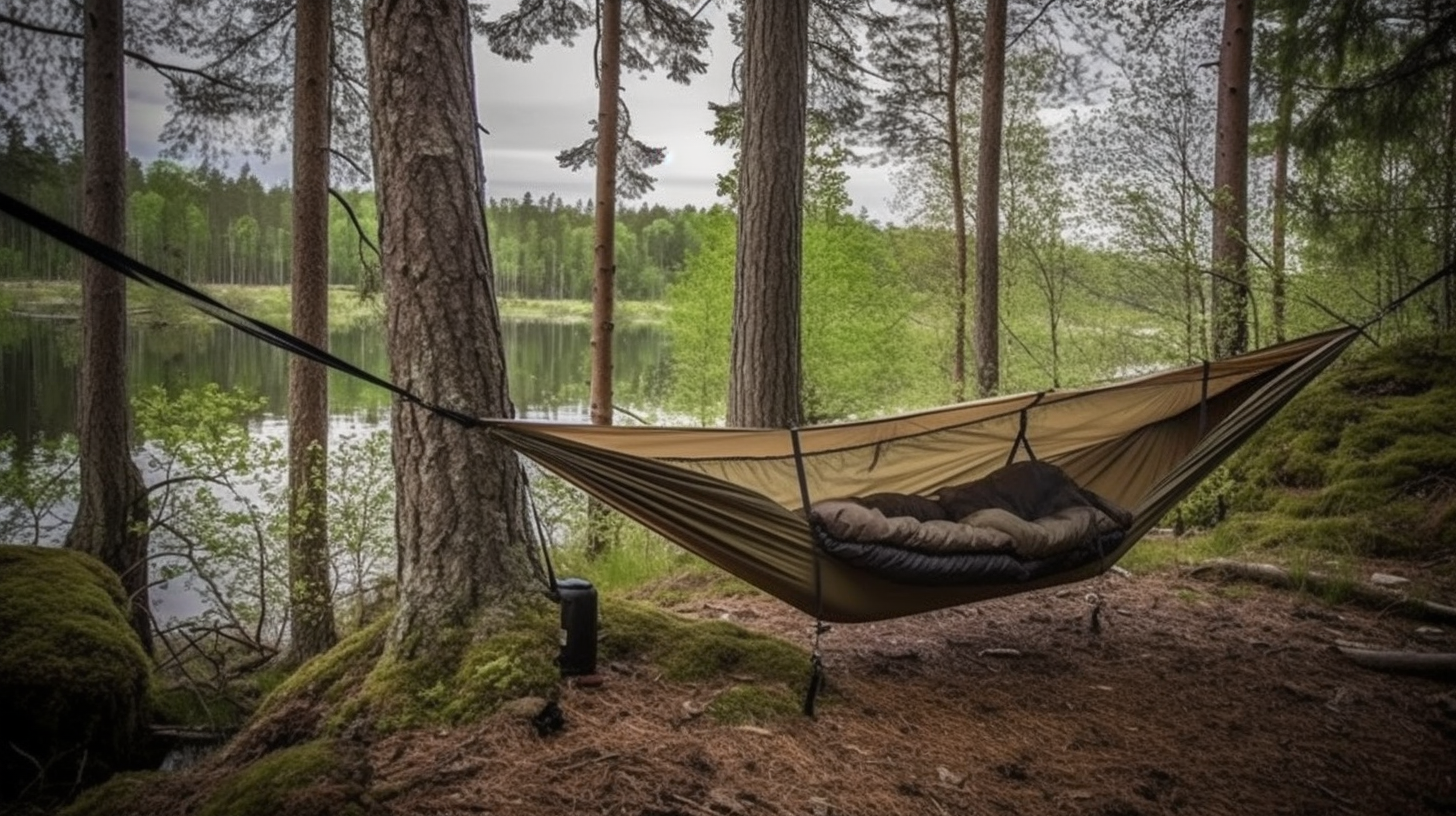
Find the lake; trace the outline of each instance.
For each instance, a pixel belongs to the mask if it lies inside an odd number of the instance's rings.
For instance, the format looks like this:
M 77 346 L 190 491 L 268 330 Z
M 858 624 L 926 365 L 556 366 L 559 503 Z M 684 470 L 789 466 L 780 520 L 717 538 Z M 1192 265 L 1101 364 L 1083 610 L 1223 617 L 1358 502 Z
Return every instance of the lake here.
M 129 335 L 128 363 L 131 394 L 158 384 L 170 389 L 211 382 L 266 397 L 270 415 L 283 416 L 287 404 L 288 354 L 220 323 L 169 327 L 133 326 Z M 80 325 L 77 321 L 10 316 L 0 317 L 0 435 L 9 434 L 21 440 L 56 437 L 74 430 Z M 502 327 L 511 394 L 519 416 L 588 422 L 590 331 L 588 323 L 505 318 Z M 668 365 L 666 329 L 655 323 L 617 325 L 614 349 L 615 403 L 635 412 L 651 411 L 658 402 Z M 390 393 L 341 373 L 330 371 L 330 408 L 337 424 L 384 426 L 389 420 Z M 382 324 L 331 332 L 330 351 L 381 378 L 389 378 Z

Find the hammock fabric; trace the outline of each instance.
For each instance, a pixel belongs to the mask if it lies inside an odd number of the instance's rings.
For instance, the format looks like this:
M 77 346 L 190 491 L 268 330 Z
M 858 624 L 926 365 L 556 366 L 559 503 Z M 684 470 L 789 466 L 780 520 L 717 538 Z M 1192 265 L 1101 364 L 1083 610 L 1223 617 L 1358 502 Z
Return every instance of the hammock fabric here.
M 223 322 L 273 345 L 387 389 L 402 400 L 490 434 L 612 507 L 738 577 L 824 621 L 876 621 L 1082 580 L 1107 570 L 1161 517 L 1360 335 L 1361 328 L 1336 329 L 1244 355 L 1093 388 L 1009 396 L 872 420 L 787 430 L 593 426 L 472 417 L 433 403 L 275 327 L 250 317 L 0 192 L 0 211 L 36 228 L 142 284 L 167 288 Z M 819 552 L 806 511 L 813 501 L 891 492 L 925 496 L 987 475 L 1021 458 L 1055 464 L 1082 487 L 1133 511 L 1131 523 L 1111 550 L 1099 548 L 1092 559 L 1029 572 L 1020 580 L 926 586 L 909 583 Z M 1387 310 L 1454 270 L 1450 265 L 1398 299 Z
M 1108 569 L 1173 506 L 1356 339 L 1358 328 L 1326 332 L 1236 357 L 1086 389 L 1015 395 L 866 421 L 782 430 L 596 426 L 513 420 L 487 420 L 489 432 L 557 475 L 706 560 L 804 611 L 829 621 L 858 622 L 886 619 L 1087 579 Z M 897 581 L 820 553 L 804 509 L 808 501 L 883 492 L 931 495 L 941 488 L 980 478 L 1019 458 L 1056 464 L 1081 486 L 1132 510 L 1133 521 L 1117 546 L 1095 560 L 1067 570 L 1007 583 L 925 586 Z

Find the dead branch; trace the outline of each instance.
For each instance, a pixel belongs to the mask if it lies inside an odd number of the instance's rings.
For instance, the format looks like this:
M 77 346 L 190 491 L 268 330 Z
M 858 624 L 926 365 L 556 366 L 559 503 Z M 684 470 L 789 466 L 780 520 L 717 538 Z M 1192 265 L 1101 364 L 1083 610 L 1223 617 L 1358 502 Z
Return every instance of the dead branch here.
M 1193 569 L 1190 574 L 1195 577 L 1213 576 L 1217 578 L 1251 581 L 1282 589 L 1301 589 L 1322 593 L 1344 593 L 1356 604 L 1383 611 L 1392 611 L 1412 618 L 1456 624 L 1456 607 L 1414 598 L 1402 592 L 1361 582 L 1346 583 L 1314 571 L 1303 573 L 1296 577 L 1283 568 L 1272 565 L 1236 561 L 1225 559 L 1213 559 Z
M 1456 653 L 1432 653 L 1381 651 L 1339 647 L 1338 651 L 1353 662 L 1365 668 L 1388 673 L 1411 674 L 1446 680 L 1456 680 Z

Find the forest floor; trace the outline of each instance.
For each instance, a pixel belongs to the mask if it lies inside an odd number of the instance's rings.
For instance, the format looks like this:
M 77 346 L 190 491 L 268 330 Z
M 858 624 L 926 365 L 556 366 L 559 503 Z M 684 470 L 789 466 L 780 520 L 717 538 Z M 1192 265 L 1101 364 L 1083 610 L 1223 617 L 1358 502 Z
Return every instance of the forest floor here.
M 828 682 L 814 717 L 785 716 L 749 725 L 727 725 L 700 713 L 709 699 L 735 684 L 733 678 L 698 684 L 667 682 L 650 666 L 605 663 L 600 686 L 571 682 L 561 692 L 564 728 L 542 737 L 525 717 L 500 714 L 466 727 L 404 732 L 355 743 L 349 803 L 374 814 L 654 814 L 658 816 L 892 814 L 1431 814 L 1456 812 L 1456 687 L 1434 680 L 1372 672 L 1348 662 L 1337 645 L 1420 651 L 1456 651 L 1452 628 L 1328 602 L 1300 593 L 1203 579 L 1173 567 L 1146 574 L 1114 574 L 1091 582 L 882 623 L 834 626 L 822 639 Z M 727 596 L 695 595 L 672 610 L 688 617 L 721 619 L 808 646 L 813 620 L 766 595 Z M 163 783 L 152 802 L 176 813 L 186 792 Z M 206 771 L 179 775 L 187 792 L 207 787 Z M 331 813 L 328 790 L 306 812 Z

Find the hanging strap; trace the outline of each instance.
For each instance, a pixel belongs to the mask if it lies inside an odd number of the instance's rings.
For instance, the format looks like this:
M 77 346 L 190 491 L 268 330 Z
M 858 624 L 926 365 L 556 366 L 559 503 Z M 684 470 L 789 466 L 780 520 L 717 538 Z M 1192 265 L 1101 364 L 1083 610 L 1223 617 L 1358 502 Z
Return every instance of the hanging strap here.
M 1031 403 L 1021 410 L 1019 416 L 1020 425 L 1017 436 L 1014 441 L 1006 461 L 1006 465 L 1011 465 L 1014 461 L 1019 448 L 1024 448 L 1028 457 L 1032 461 L 1036 461 L 1037 457 L 1031 447 L 1027 435 L 1029 416 L 1029 410 L 1039 404 L 1047 392 L 1038 392 Z
M 811 651 L 810 674 L 802 710 L 804 715 L 813 718 L 815 709 L 815 701 L 824 681 L 820 642 L 822 634 L 830 629 L 822 620 L 823 599 L 822 594 L 822 573 L 820 547 L 817 537 L 812 536 L 811 552 L 815 608 L 815 624 Z M 804 516 L 807 523 L 812 524 L 810 517 L 811 502 L 804 465 L 798 427 L 793 425 L 789 429 Z
M 1199 424 L 1199 437 L 1200 441 L 1206 434 L 1208 422 L 1208 393 L 1211 364 L 1207 359 L 1202 362 L 1202 373 Z

